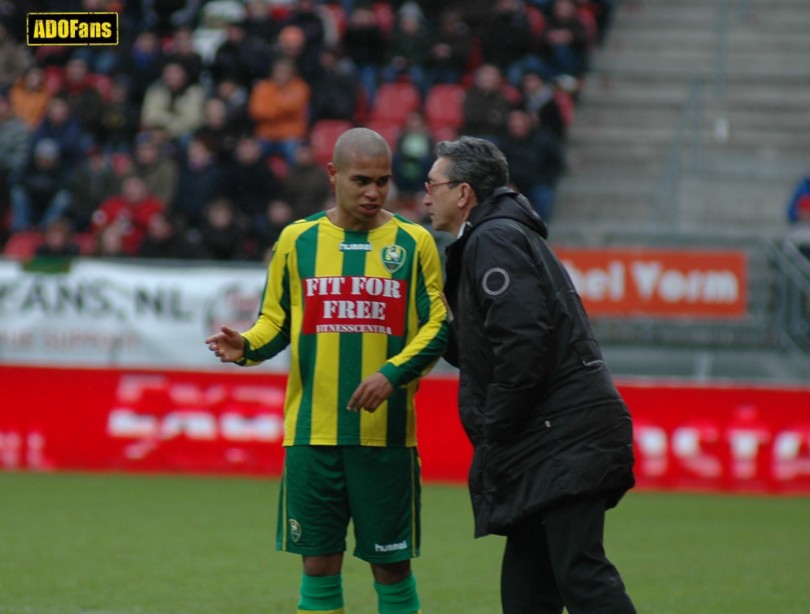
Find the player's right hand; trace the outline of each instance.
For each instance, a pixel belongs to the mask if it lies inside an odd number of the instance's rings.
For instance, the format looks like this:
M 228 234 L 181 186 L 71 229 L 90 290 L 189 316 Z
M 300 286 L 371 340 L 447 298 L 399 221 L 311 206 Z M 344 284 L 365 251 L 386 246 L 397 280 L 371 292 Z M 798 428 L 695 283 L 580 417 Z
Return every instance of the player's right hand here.
M 207 338 L 204 342 L 208 345 L 208 349 L 218 357 L 221 362 L 235 362 L 243 359 L 245 348 L 245 341 L 240 333 L 224 325 L 220 327 L 220 332 Z

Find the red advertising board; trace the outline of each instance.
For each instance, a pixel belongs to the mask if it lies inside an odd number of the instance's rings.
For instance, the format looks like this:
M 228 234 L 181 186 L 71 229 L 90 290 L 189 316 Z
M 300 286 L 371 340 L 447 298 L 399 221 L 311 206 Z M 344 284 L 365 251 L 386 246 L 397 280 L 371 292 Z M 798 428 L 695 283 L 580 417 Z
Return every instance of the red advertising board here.
M 565 265 L 590 315 L 595 317 L 710 318 L 743 318 L 747 313 L 747 255 L 743 250 L 631 249 L 586 249 L 556 248 L 555 250 Z
M 0 411 L 0 470 L 81 470 L 235 473 L 278 475 L 282 466 L 282 411 L 285 377 L 257 369 L 210 372 L 0 367 L 0 384 L 4 393 Z M 634 418 L 637 483 L 639 488 L 810 495 L 810 387 L 700 385 L 620 381 L 620 388 Z M 418 396 L 420 450 L 426 480 L 464 481 L 472 452 L 456 417 L 456 378 L 435 376 L 423 380 Z

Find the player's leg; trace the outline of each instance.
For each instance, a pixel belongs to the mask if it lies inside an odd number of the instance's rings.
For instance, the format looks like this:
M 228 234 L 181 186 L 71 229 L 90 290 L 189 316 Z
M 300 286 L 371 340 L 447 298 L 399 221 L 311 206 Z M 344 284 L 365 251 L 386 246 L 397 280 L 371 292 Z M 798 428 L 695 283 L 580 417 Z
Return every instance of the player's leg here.
M 560 593 L 570 614 L 596 613 L 601 612 L 613 614 L 635 614 L 636 610 L 627 594 L 619 572 L 606 556 L 603 545 L 605 511 L 605 497 L 595 496 L 573 499 L 551 508 L 544 513 L 545 526 L 551 560 Z
M 549 555 L 542 513 L 537 513 L 524 519 L 510 530 L 506 540 L 501 573 L 501 601 L 504 614 L 562 614 L 563 602 L 557 588 Z
M 421 532 L 421 480 L 418 454 L 416 448 L 387 448 L 355 447 L 347 449 L 347 481 L 356 539 L 355 556 L 370 563 L 374 577 L 374 587 L 378 597 L 378 609 L 381 614 L 412 614 L 421 612 L 416 580 L 411 568 L 410 559 L 419 555 Z
M 349 520 L 349 508 L 346 500 L 342 453 L 337 446 L 292 446 L 285 449 L 285 463 L 280 492 L 277 537 L 277 550 L 303 555 L 303 566 L 298 613 L 317 612 L 321 614 L 344 614 L 341 571 L 346 531 Z

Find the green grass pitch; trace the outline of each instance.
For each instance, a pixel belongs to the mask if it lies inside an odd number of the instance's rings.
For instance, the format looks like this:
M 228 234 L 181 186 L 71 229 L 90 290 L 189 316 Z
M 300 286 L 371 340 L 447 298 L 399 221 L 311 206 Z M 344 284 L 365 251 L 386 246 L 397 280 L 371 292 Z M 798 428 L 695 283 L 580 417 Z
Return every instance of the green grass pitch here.
M 70 473 L 36 474 L 0 473 L 0 614 L 279 614 L 295 612 L 300 568 L 298 557 L 274 551 L 277 481 L 268 479 Z M 620 569 L 640 613 L 661 614 L 727 613 L 731 614 L 810 613 L 810 498 L 778 498 L 633 492 L 607 517 L 607 552 Z M 422 556 L 414 562 L 425 614 L 491 614 L 499 612 L 498 581 L 502 539 L 495 536 L 473 541 L 469 502 L 464 486 L 427 484 L 424 491 Z M 367 564 L 348 556 L 343 571 L 347 614 L 373 614 L 375 599 Z

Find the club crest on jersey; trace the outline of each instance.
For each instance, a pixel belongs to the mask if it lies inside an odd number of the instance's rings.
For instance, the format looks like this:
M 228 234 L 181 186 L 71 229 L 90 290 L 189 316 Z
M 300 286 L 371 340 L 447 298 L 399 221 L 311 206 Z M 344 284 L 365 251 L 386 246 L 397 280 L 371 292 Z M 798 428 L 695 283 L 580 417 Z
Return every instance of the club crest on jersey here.
M 406 250 L 400 246 L 395 244 L 394 244 L 383 247 L 381 254 L 383 264 L 390 274 L 399 270 L 404 265 L 407 255 Z

